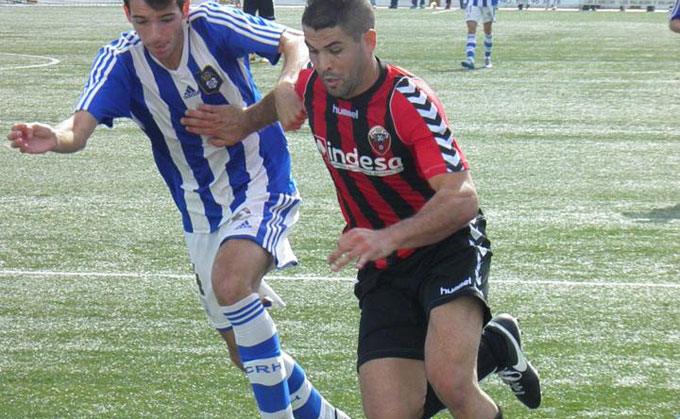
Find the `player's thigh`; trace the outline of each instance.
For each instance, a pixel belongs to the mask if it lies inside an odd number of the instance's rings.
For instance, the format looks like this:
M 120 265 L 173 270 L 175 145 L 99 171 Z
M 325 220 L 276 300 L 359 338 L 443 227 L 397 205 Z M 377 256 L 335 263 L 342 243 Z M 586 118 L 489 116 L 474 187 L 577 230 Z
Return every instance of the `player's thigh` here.
M 359 369 L 359 379 L 364 413 L 368 419 L 408 419 L 421 417 L 427 389 L 427 385 L 423 361 L 419 360 L 400 358 L 379 358 L 363 363 Z
M 479 297 L 472 295 L 463 295 L 444 304 L 438 306 L 431 311 L 425 345 L 425 359 L 427 375 L 437 391 L 447 391 L 458 386 L 476 382 L 476 365 L 480 339 L 487 308 L 484 302 Z

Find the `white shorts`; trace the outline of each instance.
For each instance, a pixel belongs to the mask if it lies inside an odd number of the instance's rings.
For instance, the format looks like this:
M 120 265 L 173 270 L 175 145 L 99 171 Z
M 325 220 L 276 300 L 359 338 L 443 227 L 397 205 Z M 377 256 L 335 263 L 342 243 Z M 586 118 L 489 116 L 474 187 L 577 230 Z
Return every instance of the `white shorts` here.
M 490 6 L 486 7 L 482 6 L 475 6 L 472 1 L 468 1 L 466 8 L 466 14 L 465 21 L 474 21 L 478 23 L 483 22 L 481 23 L 495 22 L 496 7 Z
M 300 200 L 299 196 L 275 194 L 258 199 L 249 199 L 237 208 L 230 219 L 219 227 L 214 233 L 185 233 L 185 239 L 194 268 L 198 287 L 198 297 L 208 318 L 218 331 L 226 331 L 230 329 L 231 325 L 222 312 L 213 291 L 211 274 L 214 260 L 221 245 L 226 239 L 246 239 L 254 241 L 271 254 L 274 260 L 273 268 L 281 269 L 298 263 L 287 238 L 290 229 L 297 221 L 299 217 L 298 210 Z M 264 291 L 261 285 L 260 292 Z

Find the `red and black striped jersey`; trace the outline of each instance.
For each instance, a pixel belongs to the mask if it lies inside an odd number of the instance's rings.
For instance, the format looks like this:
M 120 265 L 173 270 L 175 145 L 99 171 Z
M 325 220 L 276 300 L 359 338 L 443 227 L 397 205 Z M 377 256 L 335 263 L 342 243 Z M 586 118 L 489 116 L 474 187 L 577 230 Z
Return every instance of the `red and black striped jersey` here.
M 300 74 L 296 88 L 304 103 L 312 133 L 336 188 L 337 197 L 348 229 L 358 227 L 377 229 L 387 227 L 415 214 L 434 193 L 427 180 L 439 174 L 468 170 L 468 164 L 450 129 L 440 101 L 425 82 L 399 67 L 380 62 L 381 72 L 375 84 L 365 92 L 349 100 L 338 99 L 328 94 L 321 80 L 313 69 L 305 69 Z M 413 252 L 405 249 L 387 259 L 406 257 Z M 388 266 L 388 259 L 375 262 L 378 269 Z

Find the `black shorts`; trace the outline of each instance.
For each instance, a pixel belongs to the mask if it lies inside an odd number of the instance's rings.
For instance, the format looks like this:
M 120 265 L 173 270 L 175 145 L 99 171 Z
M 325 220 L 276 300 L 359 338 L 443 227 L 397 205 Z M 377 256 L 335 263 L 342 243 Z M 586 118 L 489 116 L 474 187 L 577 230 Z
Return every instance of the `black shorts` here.
M 492 318 L 487 302 L 488 278 L 491 256 L 490 243 L 485 234 L 485 220 L 481 214 L 474 222 L 440 242 L 419 249 L 412 255 L 387 269 L 378 270 L 372 267 L 359 271 L 355 291 L 361 311 L 359 331 L 357 367 L 372 359 L 392 357 L 424 360 L 424 346 L 429 315 L 432 309 L 461 296 L 471 296 L 478 299 L 484 310 L 484 325 Z

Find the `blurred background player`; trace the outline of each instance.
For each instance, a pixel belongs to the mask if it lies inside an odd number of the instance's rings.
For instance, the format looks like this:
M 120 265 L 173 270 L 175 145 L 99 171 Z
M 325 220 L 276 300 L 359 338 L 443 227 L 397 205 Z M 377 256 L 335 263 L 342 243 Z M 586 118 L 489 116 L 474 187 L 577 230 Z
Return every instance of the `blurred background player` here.
M 491 56 L 493 45 L 492 25 L 495 21 L 495 17 L 498 3 L 498 0 L 467 0 L 465 12 L 466 14 L 465 18 L 467 27 L 466 59 L 460 64 L 465 68 L 471 70 L 475 68 L 476 35 L 478 23 L 483 21 L 484 37 L 484 68 L 492 68 Z
M 251 15 L 260 17 L 271 21 L 275 20 L 275 13 L 274 4 L 273 0 L 243 0 L 243 11 Z

